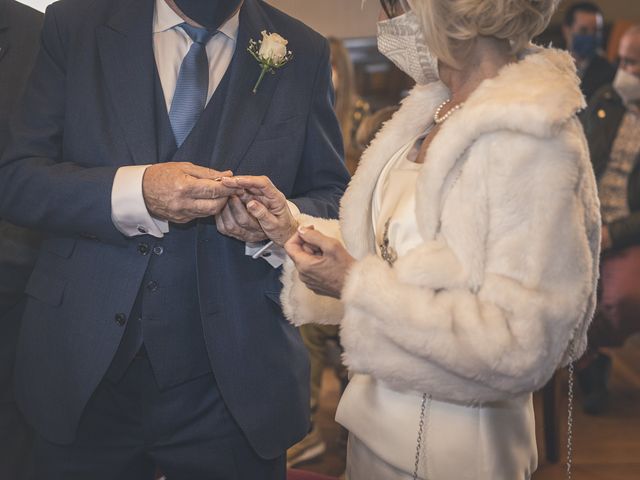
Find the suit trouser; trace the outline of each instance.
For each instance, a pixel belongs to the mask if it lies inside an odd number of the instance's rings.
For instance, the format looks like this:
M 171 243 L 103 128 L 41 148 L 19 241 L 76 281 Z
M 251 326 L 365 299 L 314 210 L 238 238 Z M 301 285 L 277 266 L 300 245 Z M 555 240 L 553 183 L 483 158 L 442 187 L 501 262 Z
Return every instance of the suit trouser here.
M 12 480 L 24 480 L 31 479 L 33 475 L 32 468 L 32 458 L 33 432 L 24 419 L 14 402 L 0 402 L 0 477 Z
M 18 408 L 14 399 L 13 378 L 13 369 L 15 361 L 15 351 L 23 308 L 21 303 L 16 303 L 20 296 L 9 295 L 10 301 L 5 301 L 6 297 L 1 295 L 0 304 L 0 478 L 12 480 L 29 480 L 33 478 L 33 432 Z M 21 287 L 17 281 L 16 290 Z M 0 269 L 4 266 L 0 260 Z
M 71 445 L 56 445 L 38 436 L 35 449 L 37 480 L 151 480 L 157 467 L 171 480 L 272 480 L 285 480 L 285 454 L 273 460 L 264 460 L 257 455 L 230 414 L 222 398 L 212 374 L 202 376 L 178 386 L 161 391 L 156 384 L 149 361 L 144 355 L 135 358 L 122 379 L 115 384 L 106 379 L 102 381 L 86 408 L 79 426 L 76 441 Z

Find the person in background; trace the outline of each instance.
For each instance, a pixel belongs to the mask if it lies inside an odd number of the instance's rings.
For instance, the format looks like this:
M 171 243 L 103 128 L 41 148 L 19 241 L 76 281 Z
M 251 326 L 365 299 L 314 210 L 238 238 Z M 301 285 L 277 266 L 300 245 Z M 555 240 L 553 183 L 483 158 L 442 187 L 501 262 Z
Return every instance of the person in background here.
M 576 62 L 578 74 L 581 79 L 581 88 L 587 100 L 600 88 L 613 80 L 616 70 L 604 57 L 602 53 L 604 31 L 604 21 L 601 9 L 595 4 L 591 2 L 580 2 L 572 5 L 567 9 L 564 18 L 562 30 L 567 47 Z
M 329 38 L 331 52 L 332 80 L 335 92 L 335 110 L 342 132 L 347 167 L 352 175 L 363 151 L 357 144 L 355 140 L 357 130 L 361 124 L 370 115 L 370 105 L 357 94 L 354 67 L 350 55 L 343 42 L 336 38 Z
M 603 224 L 602 231 L 602 257 L 599 305 L 589 335 L 589 350 L 578 366 L 578 380 L 583 392 L 583 406 L 586 413 L 595 414 L 605 412 L 608 402 L 608 391 L 607 384 L 612 361 L 598 348 L 621 346 L 629 336 L 640 329 L 640 208 L 640 24 L 630 28 L 621 39 L 619 50 L 620 65 L 612 84 L 605 86 L 595 94 L 582 118 L 598 183 Z
M 13 386 L 13 370 L 15 361 L 16 347 L 23 309 L 25 285 L 34 265 L 41 236 L 33 231 L 18 227 L 0 218 L 0 477 L 14 480 L 31 478 L 31 457 L 33 434 L 16 405 Z M 39 44 L 39 35 L 42 24 L 42 14 L 33 9 L 13 0 L 0 0 L 0 157 L 9 140 L 9 117 L 14 110 L 35 60 Z

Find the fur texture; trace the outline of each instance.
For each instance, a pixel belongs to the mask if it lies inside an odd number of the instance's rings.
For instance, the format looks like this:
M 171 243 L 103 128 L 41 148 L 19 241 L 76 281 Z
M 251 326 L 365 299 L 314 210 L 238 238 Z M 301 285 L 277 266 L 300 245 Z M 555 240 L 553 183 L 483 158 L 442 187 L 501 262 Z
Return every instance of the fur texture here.
M 345 362 L 352 371 L 371 374 L 398 388 L 425 391 L 442 400 L 477 403 L 514 397 L 541 388 L 559 366 L 580 355 L 586 346 L 586 331 L 594 311 L 600 242 L 600 220 L 596 186 L 583 133 L 575 113 L 585 106 L 571 57 L 560 51 L 533 47 L 522 60 L 504 68 L 496 78 L 484 82 L 467 101 L 464 107 L 445 123 L 431 145 L 417 183 L 417 221 L 424 243 L 398 260 L 392 269 L 376 255 L 371 220 L 371 199 L 376 180 L 392 154 L 431 124 L 435 108 L 450 95 L 441 82 L 415 88 L 366 152 L 342 202 L 340 226 L 345 245 L 358 262 L 348 277 L 341 302 L 316 296 L 300 283 L 290 267 L 285 271 L 283 301 L 288 318 L 298 324 L 323 318 L 334 321 L 343 308 L 341 331 Z M 330 228 L 336 238 L 336 222 L 315 228 Z

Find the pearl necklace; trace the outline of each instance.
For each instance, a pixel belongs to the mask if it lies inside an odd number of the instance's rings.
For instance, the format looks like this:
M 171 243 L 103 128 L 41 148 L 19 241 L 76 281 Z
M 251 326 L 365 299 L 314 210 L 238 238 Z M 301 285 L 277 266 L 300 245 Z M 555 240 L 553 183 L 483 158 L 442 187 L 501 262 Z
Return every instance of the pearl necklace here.
M 450 116 L 464 106 L 464 102 L 460 103 L 452 108 L 442 117 L 440 117 L 440 113 L 445 106 L 451 102 L 451 99 L 448 99 L 442 103 L 436 110 L 433 117 L 435 124 L 439 125 L 446 121 Z

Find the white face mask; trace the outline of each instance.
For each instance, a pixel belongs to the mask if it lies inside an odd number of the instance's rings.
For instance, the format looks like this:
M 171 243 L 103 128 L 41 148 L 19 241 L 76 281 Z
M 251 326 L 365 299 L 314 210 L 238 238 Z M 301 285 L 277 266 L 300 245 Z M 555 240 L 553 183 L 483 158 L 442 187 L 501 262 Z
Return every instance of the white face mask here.
M 613 87 L 623 100 L 624 103 L 634 103 L 640 101 L 640 78 L 637 77 L 620 68 L 619 68 L 613 83 Z
M 432 54 L 426 45 L 419 18 L 412 10 L 402 15 L 391 19 L 378 22 L 377 42 L 379 51 L 396 65 L 400 69 L 413 78 L 417 84 L 427 84 L 439 80 L 437 59 Z

